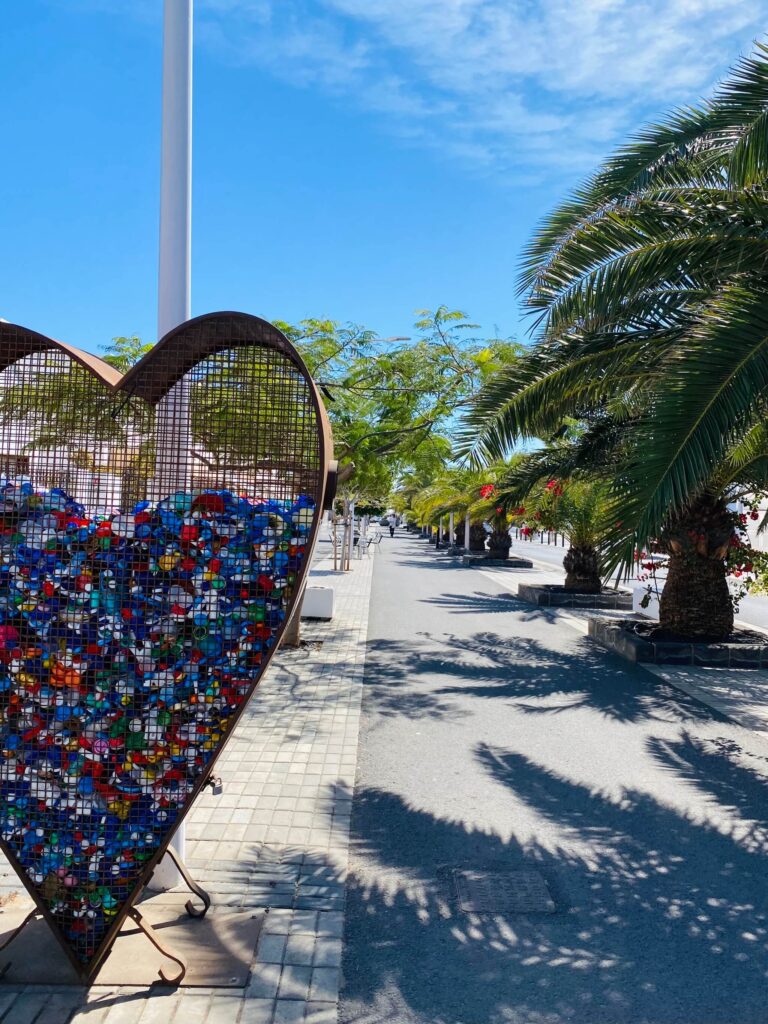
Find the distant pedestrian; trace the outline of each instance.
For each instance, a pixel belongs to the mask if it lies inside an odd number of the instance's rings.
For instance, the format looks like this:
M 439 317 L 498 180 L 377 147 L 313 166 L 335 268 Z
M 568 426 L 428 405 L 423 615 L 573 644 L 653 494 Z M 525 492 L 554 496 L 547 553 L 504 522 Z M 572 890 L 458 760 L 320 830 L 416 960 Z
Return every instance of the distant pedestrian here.
M 390 537 L 392 538 L 394 537 L 395 527 L 396 521 L 394 516 L 390 516 L 388 520 L 389 526 Z

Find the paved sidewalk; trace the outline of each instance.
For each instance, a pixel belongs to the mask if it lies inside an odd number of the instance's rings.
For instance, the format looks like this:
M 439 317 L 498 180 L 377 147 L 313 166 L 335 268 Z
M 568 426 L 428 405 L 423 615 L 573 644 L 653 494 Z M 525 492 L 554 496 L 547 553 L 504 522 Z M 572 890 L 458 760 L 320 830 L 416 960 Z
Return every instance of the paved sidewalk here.
M 203 794 L 188 819 L 186 860 L 194 877 L 211 893 L 214 906 L 270 907 L 247 989 L 140 989 L 94 985 L 86 995 L 80 987 L 0 986 L 0 1020 L 5 1024 L 240 1024 L 331 1024 L 336 1021 L 352 792 L 354 784 L 370 592 L 374 558 L 355 560 L 350 574 L 333 573 L 328 561 L 313 565 L 312 576 L 319 584 L 331 581 L 336 593 L 335 617 L 331 624 L 303 623 L 303 639 L 323 642 L 303 649 L 279 653 L 261 684 L 216 768 L 224 783 L 222 795 Z M 0 862 L 0 889 L 21 889 L 7 864 Z

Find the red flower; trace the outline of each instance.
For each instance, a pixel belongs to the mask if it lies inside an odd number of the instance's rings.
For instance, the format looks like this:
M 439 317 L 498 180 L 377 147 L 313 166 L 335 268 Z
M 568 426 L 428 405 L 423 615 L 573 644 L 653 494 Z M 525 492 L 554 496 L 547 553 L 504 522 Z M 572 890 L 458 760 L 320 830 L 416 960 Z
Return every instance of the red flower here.
M 480 494 L 481 498 L 485 499 L 493 495 L 495 491 L 495 487 L 491 484 L 487 484 L 480 488 Z
M 496 508 L 496 514 L 498 515 L 502 515 L 504 511 L 503 507 L 499 506 L 497 507 Z

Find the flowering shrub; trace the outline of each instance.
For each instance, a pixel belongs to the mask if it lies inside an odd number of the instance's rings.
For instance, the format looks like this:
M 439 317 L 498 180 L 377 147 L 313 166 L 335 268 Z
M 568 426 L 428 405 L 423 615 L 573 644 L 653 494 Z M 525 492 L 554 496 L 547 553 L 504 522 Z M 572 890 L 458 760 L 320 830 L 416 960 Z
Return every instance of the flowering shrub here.
M 492 484 L 486 484 L 480 488 L 480 498 L 487 499 L 495 493 L 495 486 Z

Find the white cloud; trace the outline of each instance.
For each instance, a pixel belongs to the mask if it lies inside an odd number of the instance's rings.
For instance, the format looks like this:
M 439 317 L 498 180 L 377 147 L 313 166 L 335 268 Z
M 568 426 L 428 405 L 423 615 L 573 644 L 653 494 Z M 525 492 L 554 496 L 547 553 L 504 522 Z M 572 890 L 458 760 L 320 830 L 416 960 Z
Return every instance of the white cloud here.
M 297 85 L 321 89 L 372 112 L 409 144 L 426 144 L 480 169 L 576 175 L 590 168 L 626 131 L 675 104 L 695 102 L 768 25 L 768 0 L 197 0 L 199 39 L 230 61 L 253 63 Z
M 206 0 L 198 2 L 197 36 L 205 43 L 216 48 L 223 57 L 231 62 L 255 64 L 297 85 L 325 87 L 335 92 L 354 90 L 362 80 L 376 81 L 369 68 L 368 43 L 363 34 L 353 35 L 347 31 L 343 20 L 309 10 L 297 0 Z

